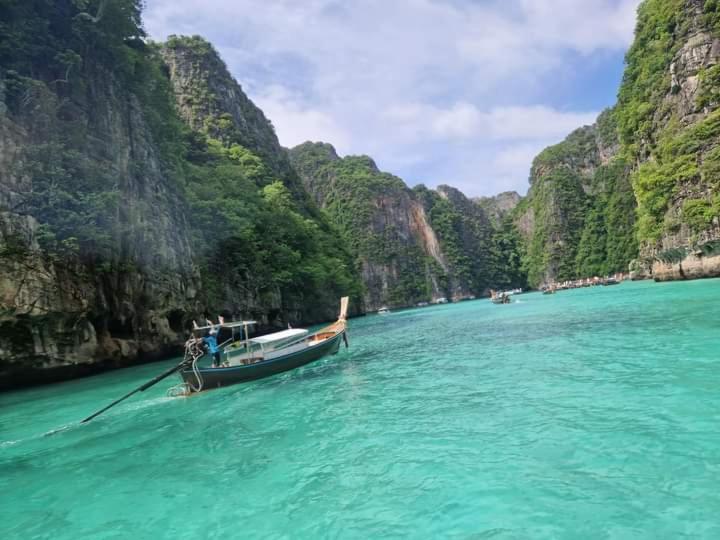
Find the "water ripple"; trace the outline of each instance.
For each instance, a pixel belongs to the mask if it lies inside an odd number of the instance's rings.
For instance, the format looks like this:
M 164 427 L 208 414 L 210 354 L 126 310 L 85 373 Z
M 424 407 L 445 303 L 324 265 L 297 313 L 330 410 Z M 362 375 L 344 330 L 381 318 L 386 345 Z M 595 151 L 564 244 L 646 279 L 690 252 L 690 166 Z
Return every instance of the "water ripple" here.
M 470 539 L 555 538 L 719 538 L 720 495 L 715 482 L 720 474 L 720 371 L 718 365 L 720 306 L 720 281 L 668 284 L 642 283 L 564 293 L 548 297 L 532 294 L 509 306 L 494 306 L 484 300 L 351 321 L 351 349 L 296 371 L 268 379 L 183 399 L 166 399 L 163 383 L 131 399 L 86 425 L 78 420 L 164 369 L 158 363 L 63 384 L 0 396 L 0 519 L 5 538 L 125 538 L 130 530 L 152 538 L 447 538 Z

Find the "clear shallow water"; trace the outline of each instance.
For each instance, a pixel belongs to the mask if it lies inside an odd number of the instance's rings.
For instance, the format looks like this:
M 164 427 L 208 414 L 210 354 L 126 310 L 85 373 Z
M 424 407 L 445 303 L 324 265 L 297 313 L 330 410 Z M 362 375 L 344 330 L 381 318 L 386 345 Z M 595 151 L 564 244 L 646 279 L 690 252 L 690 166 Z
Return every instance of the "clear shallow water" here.
M 4 538 L 395 538 L 720 538 L 720 280 L 668 284 L 640 283 L 559 293 L 554 296 L 524 295 L 508 306 L 495 306 L 486 300 L 395 313 L 350 321 L 351 350 L 286 375 L 182 399 L 163 397 L 175 380 L 168 379 L 83 426 L 77 421 L 171 365 L 162 363 L 0 396 L 0 534 Z

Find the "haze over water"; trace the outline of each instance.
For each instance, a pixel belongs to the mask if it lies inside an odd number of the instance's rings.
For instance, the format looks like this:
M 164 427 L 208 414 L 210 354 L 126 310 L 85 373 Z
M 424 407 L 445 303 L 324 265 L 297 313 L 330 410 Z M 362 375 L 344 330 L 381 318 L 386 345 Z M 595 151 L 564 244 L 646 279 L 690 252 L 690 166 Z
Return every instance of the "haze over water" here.
M 170 366 L 168 361 L 61 384 L 0 395 L 0 532 L 3 538 L 394 538 L 720 538 L 720 280 L 664 284 L 644 282 L 558 293 L 553 296 L 521 295 L 509 306 L 494 306 L 487 300 L 401 312 L 350 321 L 350 351 L 277 377 L 184 398 L 165 398 L 165 391 L 177 381 L 168 379 L 83 426 L 79 420 Z

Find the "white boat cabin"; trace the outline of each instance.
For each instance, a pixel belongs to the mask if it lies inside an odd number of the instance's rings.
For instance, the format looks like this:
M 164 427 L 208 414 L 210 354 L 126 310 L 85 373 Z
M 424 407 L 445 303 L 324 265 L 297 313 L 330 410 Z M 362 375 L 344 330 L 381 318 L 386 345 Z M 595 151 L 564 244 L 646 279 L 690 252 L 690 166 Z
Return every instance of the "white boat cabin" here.
M 245 341 L 233 343 L 225 348 L 225 360 L 229 366 L 247 364 L 282 356 L 307 348 L 311 344 L 305 340 L 309 333 L 307 329 L 290 329 L 256 337 Z

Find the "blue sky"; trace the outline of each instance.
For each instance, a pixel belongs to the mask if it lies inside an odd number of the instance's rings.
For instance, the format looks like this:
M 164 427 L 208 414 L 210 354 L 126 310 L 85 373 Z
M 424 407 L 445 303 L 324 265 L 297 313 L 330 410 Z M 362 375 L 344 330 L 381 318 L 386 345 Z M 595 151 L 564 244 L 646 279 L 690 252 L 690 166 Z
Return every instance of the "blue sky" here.
M 151 37 L 160 41 L 171 34 L 201 34 L 216 46 L 235 78 L 272 121 L 282 144 L 289 147 L 307 140 L 331 142 L 341 155 L 369 154 L 381 168 L 402 177 L 410 186 L 451 184 L 471 196 L 490 195 L 510 189 L 525 194 L 531 161 L 542 148 L 562 140 L 573 129 L 593 122 L 600 110 L 613 104 L 622 74 L 624 54 L 632 39 L 637 0 L 247 0 L 146 0 L 145 27 Z

